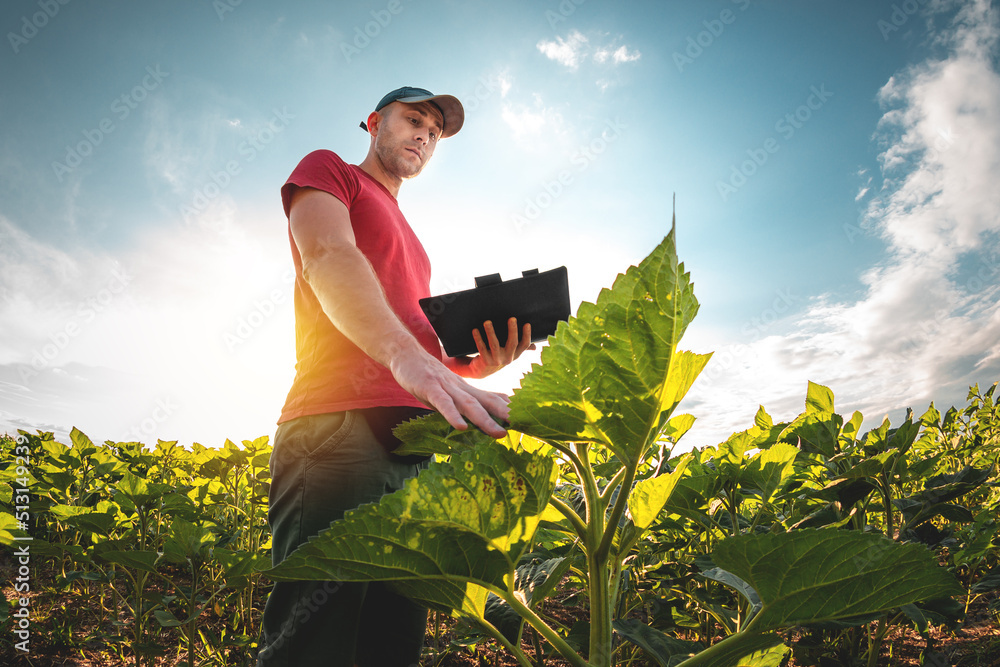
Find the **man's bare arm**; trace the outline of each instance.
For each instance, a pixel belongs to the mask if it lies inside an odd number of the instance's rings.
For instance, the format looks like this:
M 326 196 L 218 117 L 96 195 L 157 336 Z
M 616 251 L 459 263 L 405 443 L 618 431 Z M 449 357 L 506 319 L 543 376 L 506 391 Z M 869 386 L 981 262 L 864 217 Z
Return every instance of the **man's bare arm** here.
M 392 310 L 370 264 L 357 247 L 347 207 L 333 195 L 319 190 L 305 188 L 295 191 L 290 208 L 290 226 L 293 239 L 302 258 L 304 278 L 316 295 L 325 313 L 341 332 L 374 360 L 388 368 L 398 383 L 409 392 L 438 411 L 456 428 L 466 429 L 464 417 L 493 437 L 503 437 L 506 432 L 490 415 L 505 421 L 509 417 L 506 396 L 473 388 L 425 350 Z

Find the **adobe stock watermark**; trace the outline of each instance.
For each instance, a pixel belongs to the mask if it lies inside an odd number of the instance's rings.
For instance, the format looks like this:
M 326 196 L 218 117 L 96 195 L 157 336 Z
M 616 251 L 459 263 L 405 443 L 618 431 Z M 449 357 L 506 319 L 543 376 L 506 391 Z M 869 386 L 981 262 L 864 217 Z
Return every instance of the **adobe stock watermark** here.
M 477 84 L 472 91 L 462 97 L 464 110 L 465 108 L 466 118 L 471 113 L 476 111 L 480 105 L 488 100 L 498 91 L 503 95 L 510 86 L 509 80 L 503 72 L 499 72 L 488 75 L 483 75 L 478 78 Z
M 19 374 L 24 383 L 37 376 L 57 359 L 64 350 L 68 348 L 72 341 L 85 330 L 85 325 L 92 323 L 128 286 L 132 278 L 125 269 L 115 268 L 108 283 L 94 295 L 78 303 L 75 316 L 67 321 L 65 325 L 48 335 L 48 341 L 32 352 L 29 366 L 19 366 Z
M 30 543 L 33 539 L 29 533 L 31 525 L 31 484 L 33 480 L 30 440 L 19 432 L 16 437 L 14 451 L 14 460 L 8 469 L 13 471 L 15 475 L 9 488 L 17 529 L 23 531 L 26 535 L 12 537 L 17 544 L 17 549 L 12 549 L 11 570 L 17 574 L 12 577 L 13 589 L 16 596 L 9 599 L 12 633 L 18 641 L 12 642 L 17 652 L 30 655 L 31 625 L 32 617 L 31 600 L 28 596 L 31 590 L 32 579 Z
M 321 582 L 305 582 L 305 591 L 297 601 L 288 617 L 283 621 L 276 636 L 265 637 L 265 645 L 262 649 L 260 655 L 262 659 L 268 657 L 275 651 L 281 650 L 285 643 L 291 641 L 301 626 L 309 622 L 313 615 L 342 587 L 344 583 L 337 581 L 329 580 Z
M 903 2 L 891 5 L 892 10 L 887 19 L 885 18 L 879 19 L 876 24 L 883 37 L 884 41 L 888 42 L 890 34 L 900 30 L 921 7 L 927 5 L 928 0 L 903 0 Z
M 157 399 L 155 406 L 147 417 L 129 428 L 122 439 L 132 438 L 131 441 L 142 442 L 143 438 L 152 436 L 156 433 L 157 429 L 170 419 L 182 406 L 175 403 L 172 397 Z
M 759 314 L 749 319 L 740 329 L 742 337 L 739 342 L 716 351 L 707 367 L 699 378 L 699 382 L 711 386 L 725 374 L 729 373 L 750 350 L 750 345 L 761 339 L 785 316 L 791 313 L 792 309 L 802 301 L 801 297 L 793 293 L 791 288 L 787 288 L 775 290 L 775 296 L 770 305 L 761 310 Z
M 565 22 L 576 10 L 580 6 L 584 4 L 587 0 L 560 0 L 555 10 L 546 10 L 545 17 L 551 29 L 555 30 L 558 24 Z
M 209 177 L 205 183 L 196 189 L 189 204 L 180 205 L 180 213 L 185 222 L 190 224 L 199 215 L 204 213 L 209 207 L 231 184 L 234 178 L 241 173 L 244 166 L 254 161 L 260 153 L 284 131 L 295 117 L 284 107 L 280 110 L 274 109 L 272 117 L 263 129 L 244 140 L 237 146 L 237 153 L 242 159 L 229 159 L 221 170 L 210 170 Z
M 710 48 L 723 33 L 728 25 L 732 25 L 736 20 L 738 15 L 731 9 L 727 8 L 720 11 L 718 17 L 710 20 L 703 20 L 702 25 L 706 28 L 695 35 L 689 35 L 686 39 L 686 46 L 683 53 L 675 51 L 672 56 L 679 73 L 683 72 L 685 66 L 690 65 L 704 53 L 706 49 Z M 737 5 L 742 13 L 751 5 L 751 0 L 731 0 L 733 4 Z
M 748 158 L 738 165 L 732 165 L 729 178 L 725 181 L 717 181 L 716 186 L 721 199 L 725 202 L 742 187 L 762 167 L 768 162 L 769 158 L 781 149 L 781 141 L 773 136 L 766 139 L 759 148 L 746 149 Z M 818 87 L 813 85 L 804 103 L 791 112 L 787 113 L 775 123 L 774 129 L 785 142 L 789 141 L 813 116 L 815 112 L 821 109 L 834 94 L 823 84 Z
M 234 352 L 253 336 L 256 331 L 262 326 L 289 301 L 287 285 L 295 284 L 295 270 L 289 270 L 282 276 L 282 281 L 287 286 L 283 289 L 279 288 L 272 289 L 264 298 L 256 299 L 250 312 L 240 318 L 232 331 L 226 331 L 223 337 L 225 343 L 230 352 Z
M 242 4 L 243 0 L 213 0 L 212 5 L 220 21 L 220 23 L 224 21 L 226 14 L 235 11 L 236 8 Z
M 379 37 L 382 33 L 405 8 L 403 0 L 389 0 L 385 8 L 369 12 L 372 18 L 361 26 L 354 26 L 352 43 L 341 42 L 340 49 L 348 64 L 365 49 L 371 44 L 373 39 Z M 408 3 L 412 0 L 404 0 Z
M 577 176 L 585 172 L 621 135 L 629 126 L 616 117 L 613 121 L 609 120 L 599 135 L 586 144 L 579 147 L 569 162 L 576 169 L 562 169 L 550 180 L 544 180 L 539 192 L 525 199 L 525 205 L 520 213 L 516 213 L 511 216 L 514 227 L 519 233 L 532 224 L 574 183 Z
M 128 118 L 149 95 L 160 86 L 164 79 L 169 76 L 169 72 L 163 72 L 158 65 L 145 67 L 146 75 L 132 89 L 115 98 L 109 106 L 112 116 L 103 117 L 92 130 L 88 128 L 82 131 L 83 139 L 74 145 L 67 145 L 63 162 L 53 161 L 52 166 L 55 175 L 61 184 L 65 175 L 70 173 L 82 164 L 84 160 L 94 153 L 95 149 L 116 129 L 115 118 L 120 122 Z
M 69 4 L 70 0 L 38 0 L 37 5 L 41 10 L 22 17 L 21 21 L 20 30 L 16 33 L 12 31 L 7 34 L 8 39 L 15 54 L 49 24 L 60 11 L 61 7 Z

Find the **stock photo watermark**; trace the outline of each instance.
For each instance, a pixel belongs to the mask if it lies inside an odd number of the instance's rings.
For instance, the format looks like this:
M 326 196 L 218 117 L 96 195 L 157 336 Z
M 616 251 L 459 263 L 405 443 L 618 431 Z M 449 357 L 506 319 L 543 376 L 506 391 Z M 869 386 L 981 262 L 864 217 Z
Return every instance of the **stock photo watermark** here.
M 751 345 L 765 337 L 783 317 L 789 315 L 798 304 L 802 302 L 802 297 L 793 293 L 790 287 L 774 291 L 775 296 L 768 307 L 763 308 L 758 315 L 749 318 L 740 329 L 743 340 L 720 349 L 714 353 L 710 362 L 700 377 L 699 382 L 711 386 L 734 368 L 751 350 Z
M 172 397 L 157 399 L 155 406 L 148 416 L 132 426 L 127 430 L 123 436 L 123 440 L 131 438 L 135 441 L 140 441 L 145 437 L 153 435 L 161 425 L 168 421 L 182 406 L 175 403 Z
M 352 58 L 358 56 L 365 49 L 392 23 L 393 19 L 405 9 L 403 0 L 389 0 L 384 9 L 372 10 L 369 13 L 373 19 L 360 26 L 354 26 L 352 43 L 341 42 L 340 49 L 347 63 L 351 63 Z
M 586 171 L 622 134 L 623 130 L 628 129 L 628 125 L 617 118 L 606 122 L 605 127 L 598 136 L 578 148 L 569 162 L 575 169 L 562 169 L 550 180 L 543 180 L 540 191 L 525 199 L 525 205 L 520 213 L 516 213 L 511 216 L 514 227 L 519 232 L 536 221 L 575 181 L 576 177 Z
M 777 153 L 783 145 L 779 139 L 773 136 L 763 141 L 761 146 L 745 151 L 748 158 L 737 165 L 731 165 L 731 171 L 728 180 L 716 182 L 716 187 L 722 202 L 727 202 L 732 195 L 736 193 L 767 163 L 771 156 Z M 803 104 L 777 120 L 773 128 L 786 143 L 813 117 L 814 113 L 820 110 L 834 94 L 823 84 L 818 87 L 814 85 L 810 87 L 810 93 Z
M 14 53 L 18 54 L 21 48 L 37 35 L 43 29 L 59 14 L 61 7 L 69 4 L 70 0 L 38 0 L 37 5 L 41 10 L 22 17 L 20 28 L 17 33 L 10 31 L 7 36 Z
M 221 23 L 225 19 L 225 15 L 232 12 L 242 4 L 243 0 L 213 0 L 212 5 Z
M 53 161 L 52 166 L 55 175 L 61 184 L 64 176 L 70 173 L 82 164 L 84 160 L 93 154 L 95 150 L 116 128 L 115 119 L 121 122 L 128 118 L 131 114 L 170 74 L 161 70 L 159 64 L 155 66 L 147 66 L 145 70 L 147 74 L 130 90 L 115 98 L 109 106 L 113 116 L 106 116 L 99 121 L 95 127 L 82 129 L 83 139 L 74 145 L 67 145 L 63 162 Z
M 252 337 L 257 330 L 262 326 L 289 301 L 287 287 L 284 289 L 274 288 L 263 299 L 256 299 L 250 312 L 240 318 L 232 331 L 226 331 L 223 337 L 225 343 L 230 352 L 234 352 Z M 295 273 L 292 269 L 284 274 L 282 281 L 287 285 L 293 284 L 295 280 Z
M 902 2 L 891 6 L 892 11 L 887 18 L 879 19 L 876 24 L 883 37 L 887 43 L 891 34 L 900 30 L 921 7 L 927 5 L 928 0 L 905 0 Z
M 502 72 L 489 75 L 490 76 L 483 75 L 478 78 L 477 83 L 473 90 L 469 93 L 463 96 L 463 106 L 467 115 L 472 112 L 476 111 L 480 105 L 490 99 L 498 90 L 502 97 L 510 86 L 508 78 Z
M 75 316 L 67 321 L 63 326 L 47 335 L 48 340 L 32 352 L 29 365 L 19 366 L 19 373 L 23 383 L 35 377 L 48 367 L 70 346 L 71 342 L 85 330 L 85 326 L 97 319 L 128 286 L 134 278 L 120 267 L 112 270 L 112 276 L 107 285 L 91 296 L 78 303 Z
M 210 206 L 232 183 L 235 177 L 241 174 L 244 166 L 254 161 L 260 153 L 286 129 L 296 116 L 288 112 L 286 106 L 279 110 L 274 108 L 272 116 L 264 128 L 242 141 L 237 148 L 237 152 L 241 159 L 229 159 L 220 170 L 211 170 L 205 183 L 196 189 L 190 203 L 181 205 L 180 214 L 186 223 L 190 223 L 207 211 Z
M 703 20 L 702 25 L 706 28 L 695 35 L 689 35 L 686 40 L 686 46 L 683 53 L 676 51 L 671 55 L 679 73 L 683 72 L 685 66 L 690 65 L 704 53 L 706 49 L 710 48 L 723 33 L 727 27 L 735 22 L 738 16 L 731 8 L 722 9 L 717 18 Z M 751 4 L 751 0 L 730 0 L 738 7 L 741 12 L 746 10 Z
M 33 538 L 29 535 L 13 537 L 12 566 L 16 573 L 13 577 L 13 590 L 17 596 L 8 601 L 10 606 L 9 615 L 12 620 L 12 632 L 17 641 L 12 643 L 19 653 L 30 654 L 31 624 L 32 617 L 29 597 L 26 595 L 31 592 L 32 579 L 30 543 Z M 30 493 L 32 477 L 31 470 L 31 452 L 28 438 L 18 433 L 13 451 L 15 477 L 12 481 L 12 501 L 17 529 L 27 533 L 30 529 Z
M 545 17 L 550 27 L 554 30 L 558 24 L 566 21 L 576 10 L 580 6 L 584 4 L 587 0 L 561 0 L 558 4 L 555 10 L 550 9 L 545 11 Z

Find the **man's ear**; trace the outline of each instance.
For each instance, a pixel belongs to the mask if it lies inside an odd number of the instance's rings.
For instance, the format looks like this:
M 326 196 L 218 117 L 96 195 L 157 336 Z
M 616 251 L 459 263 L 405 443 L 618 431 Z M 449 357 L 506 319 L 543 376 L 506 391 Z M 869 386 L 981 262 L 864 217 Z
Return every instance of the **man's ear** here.
M 373 136 L 377 135 L 379 127 L 381 120 L 381 116 L 379 112 L 373 110 L 370 114 L 367 120 L 367 124 L 369 133 Z

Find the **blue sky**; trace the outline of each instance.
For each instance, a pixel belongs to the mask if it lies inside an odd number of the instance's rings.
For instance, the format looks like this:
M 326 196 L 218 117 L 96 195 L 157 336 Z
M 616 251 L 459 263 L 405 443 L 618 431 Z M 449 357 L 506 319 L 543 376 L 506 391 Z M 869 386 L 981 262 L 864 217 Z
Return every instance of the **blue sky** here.
M 682 346 L 716 355 L 681 407 L 699 419 L 686 445 L 710 445 L 749 425 L 759 404 L 781 420 L 801 412 L 808 380 L 831 386 L 841 412 L 863 411 L 868 428 L 906 409 L 963 404 L 968 385 L 1000 380 L 999 278 L 1000 79 L 997 74 L 998 8 L 984 0 L 611 2 L 592 0 L 490 3 L 400 0 L 349 3 L 212 0 L 160 3 L 17 0 L 0 8 L 0 120 L 0 430 L 80 428 L 96 439 L 170 439 L 214 445 L 271 433 L 294 370 L 290 258 L 279 188 L 302 155 L 326 147 L 357 163 L 368 148 L 359 124 L 385 92 L 405 84 L 453 94 L 464 101 L 468 117 L 463 132 L 443 142 L 423 175 L 402 185 L 400 203 L 433 259 L 435 293 L 471 287 L 475 275 L 569 266 L 571 299 L 590 300 L 621 271 L 642 259 L 668 231 L 675 194 L 680 257 L 691 272 L 701 309 Z M 482 383 L 483 387 L 509 391 L 538 353 Z

